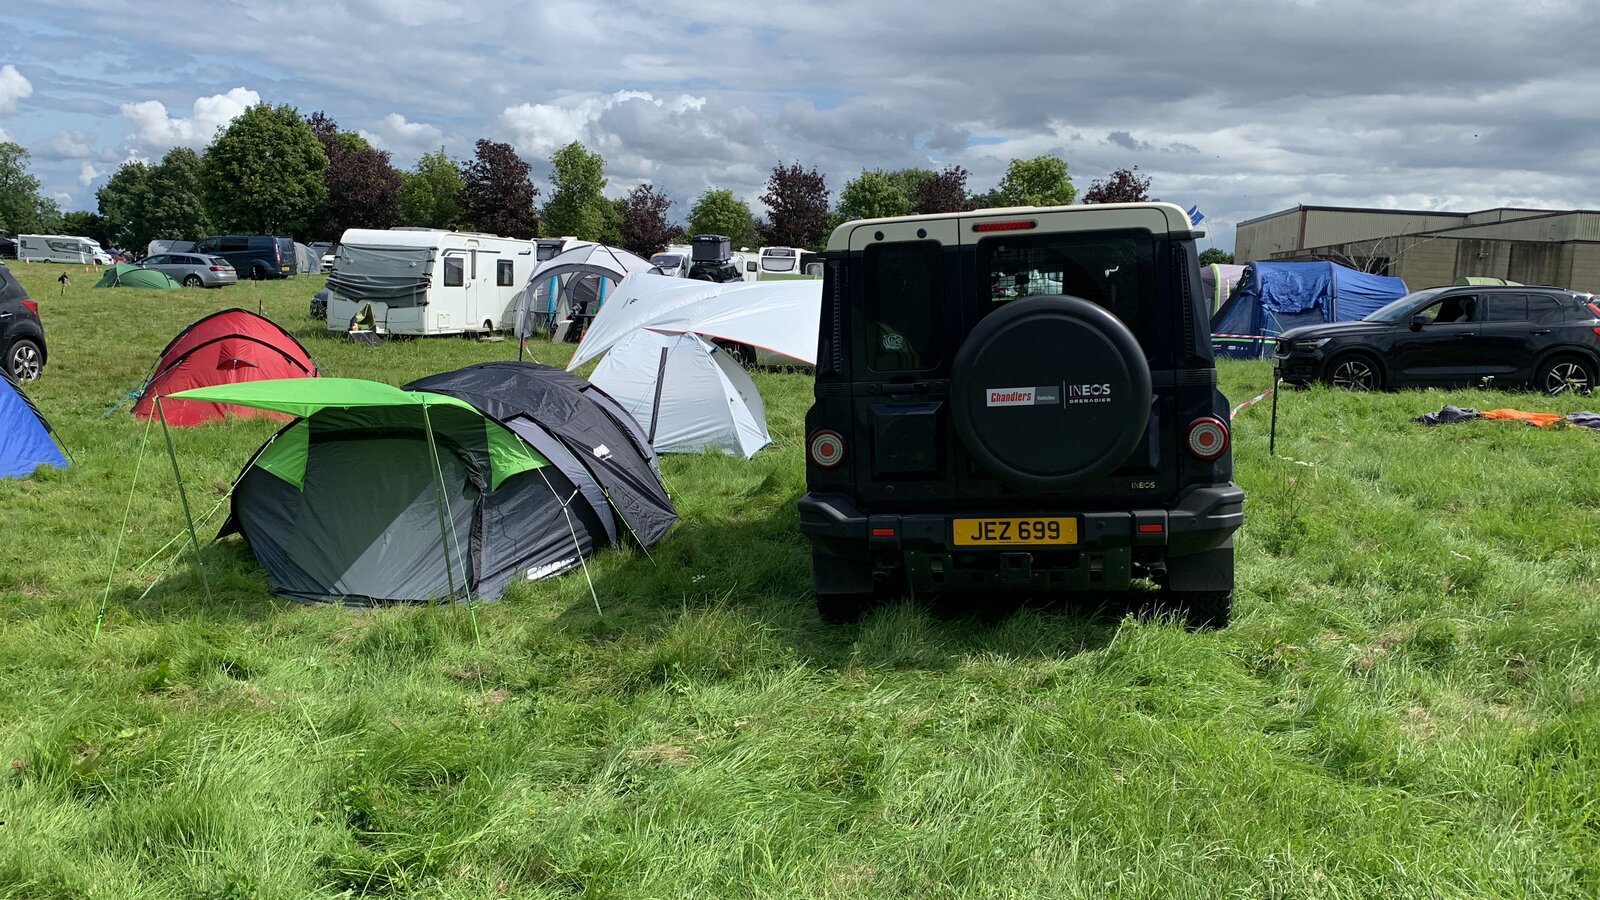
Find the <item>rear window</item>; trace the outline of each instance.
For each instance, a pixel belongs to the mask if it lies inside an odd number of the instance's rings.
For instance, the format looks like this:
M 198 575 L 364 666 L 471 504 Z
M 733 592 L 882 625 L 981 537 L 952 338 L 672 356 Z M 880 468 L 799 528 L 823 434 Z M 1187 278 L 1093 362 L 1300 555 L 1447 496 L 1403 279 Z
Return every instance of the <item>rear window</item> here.
M 1152 349 L 1161 313 L 1180 314 L 1175 303 L 1164 310 L 1156 291 L 1153 237 L 1146 231 L 1128 231 L 1085 234 L 1010 235 L 980 240 L 977 251 L 978 295 L 975 299 L 981 313 L 1021 297 L 1070 295 L 1085 299 L 1110 311 L 1134 333 L 1148 354 Z
M 1487 312 L 1485 322 L 1526 322 L 1529 317 L 1529 309 L 1528 296 L 1521 294 L 1490 294 L 1485 297 Z
M 941 361 L 943 353 L 943 329 L 945 321 L 942 248 L 937 241 L 873 244 L 864 250 L 863 308 L 866 321 L 865 353 L 868 366 L 877 371 L 919 371 L 931 368 Z

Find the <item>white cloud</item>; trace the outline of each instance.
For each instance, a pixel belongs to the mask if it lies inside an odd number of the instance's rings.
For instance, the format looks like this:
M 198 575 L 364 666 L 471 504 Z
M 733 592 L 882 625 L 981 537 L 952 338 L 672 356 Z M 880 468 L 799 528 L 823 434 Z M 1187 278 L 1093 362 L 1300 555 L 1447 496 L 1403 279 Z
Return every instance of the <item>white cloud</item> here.
M 59 132 L 53 136 L 46 148 L 49 155 L 57 159 L 75 159 L 88 158 L 96 155 L 97 135 L 90 131 L 73 129 Z
M 79 182 L 81 186 L 87 187 L 97 178 L 102 174 L 94 165 L 87 161 L 83 161 L 80 165 Z
M 130 139 L 133 144 L 157 151 L 177 146 L 186 146 L 198 149 L 209 143 L 218 129 L 261 100 L 258 92 L 237 86 L 226 93 L 196 99 L 193 104 L 193 116 L 186 118 L 170 117 L 164 104 L 156 100 L 122 104 L 121 109 L 122 116 L 134 124 L 135 131 Z
M 408 160 L 436 150 L 445 143 L 445 137 L 441 129 L 434 125 L 421 122 L 410 122 L 400 113 L 390 113 L 383 118 L 374 130 L 358 129 L 358 133 L 371 144 L 394 155 L 398 161 Z
M 16 69 L 14 65 L 8 64 L 0 68 L 0 115 L 9 115 L 16 112 L 18 101 L 32 95 L 33 89 L 31 82 Z

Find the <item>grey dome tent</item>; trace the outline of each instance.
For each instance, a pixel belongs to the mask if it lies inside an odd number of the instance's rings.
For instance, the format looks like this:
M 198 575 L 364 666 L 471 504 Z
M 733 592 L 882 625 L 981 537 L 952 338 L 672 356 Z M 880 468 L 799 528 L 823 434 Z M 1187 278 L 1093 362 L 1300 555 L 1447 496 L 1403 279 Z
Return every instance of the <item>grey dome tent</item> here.
M 648 261 L 624 249 L 600 244 L 581 244 L 540 263 L 533 271 L 517 300 L 516 334 L 525 339 L 536 333 L 549 334 L 559 343 L 566 336 L 562 326 L 578 316 L 591 317 L 602 307 L 609 292 L 630 273 L 651 271 L 652 267 Z
M 594 550 L 618 540 L 615 514 L 593 472 L 562 439 L 548 444 L 550 455 L 470 402 L 428 390 L 405 390 L 370 381 L 324 378 L 221 385 L 182 392 L 171 397 L 231 403 L 299 415 L 257 451 L 234 487 L 230 517 L 218 537 L 237 532 L 249 542 L 275 593 L 304 601 L 371 605 L 444 599 L 494 599 L 513 580 L 542 578 L 575 568 Z M 637 476 L 639 492 L 666 498 L 649 460 L 626 438 L 606 447 L 608 464 Z M 670 526 L 674 514 L 669 501 L 644 531 L 629 526 L 628 533 L 647 546 Z M 611 415 L 580 395 L 568 419 L 583 422 Z M 503 373 L 487 393 L 505 392 L 515 373 Z

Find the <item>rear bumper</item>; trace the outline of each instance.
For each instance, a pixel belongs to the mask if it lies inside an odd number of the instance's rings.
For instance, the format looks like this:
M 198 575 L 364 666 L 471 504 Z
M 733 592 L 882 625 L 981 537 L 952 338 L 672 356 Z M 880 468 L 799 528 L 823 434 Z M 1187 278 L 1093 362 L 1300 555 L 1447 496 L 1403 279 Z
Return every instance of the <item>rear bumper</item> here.
M 1139 567 L 1147 571 L 1163 568 L 1170 558 L 1194 555 L 1222 547 L 1242 524 L 1244 491 L 1231 483 L 1190 489 L 1170 508 L 1075 513 L 1069 509 L 1010 510 L 996 515 L 1077 516 L 1079 541 L 1070 547 L 1033 548 L 1022 546 L 979 548 L 954 545 L 954 519 L 985 515 L 977 510 L 956 514 L 866 514 L 847 495 L 807 493 L 799 502 L 800 527 L 819 554 L 869 564 L 878 576 L 903 568 L 912 585 L 919 588 L 1124 589 Z

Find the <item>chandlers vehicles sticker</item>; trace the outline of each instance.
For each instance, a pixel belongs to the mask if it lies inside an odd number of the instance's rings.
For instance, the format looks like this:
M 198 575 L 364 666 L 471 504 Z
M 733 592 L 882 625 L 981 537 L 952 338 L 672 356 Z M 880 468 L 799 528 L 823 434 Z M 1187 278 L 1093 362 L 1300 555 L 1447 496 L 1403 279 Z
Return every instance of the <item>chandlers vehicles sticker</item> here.
M 1017 406 L 1061 406 L 1065 397 L 1065 405 L 1110 402 L 1112 393 L 1111 384 L 1075 384 L 1027 387 L 991 388 L 986 390 L 986 405 L 990 407 Z

